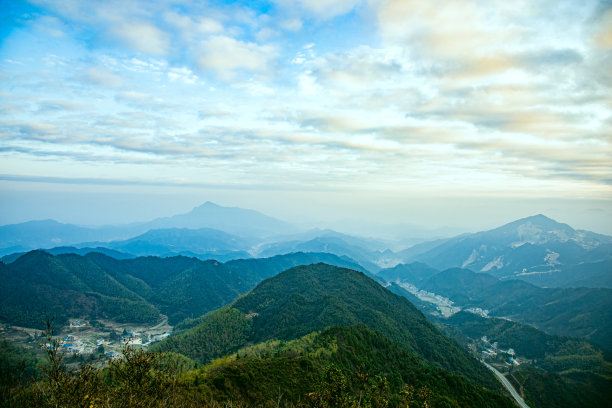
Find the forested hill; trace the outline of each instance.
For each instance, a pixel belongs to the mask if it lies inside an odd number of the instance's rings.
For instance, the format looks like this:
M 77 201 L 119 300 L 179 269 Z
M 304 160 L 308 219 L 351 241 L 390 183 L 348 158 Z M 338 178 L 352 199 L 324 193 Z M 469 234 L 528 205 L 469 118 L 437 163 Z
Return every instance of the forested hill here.
M 241 349 L 236 353 L 190 372 L 183 376 L 183 383 L 193 385 L 199 395 L 211 395 L 214 400 L 233 400 L 247 406 L 271 406 L 270 402 L 305 407 L 468 407 L 513 408 L 513 402 L 499 392 L 475 385 L 463 378 L 428 364 L 390 340 L 386 336 L 363 325 L 347 327 L 333 327 L 320 332 L 314 332 L 300 338 L 286 342 L 273 340 Z
M 62 325 L 69 317 L 112 318 L 120 322 L 134 321 L 139 323 L 156 321 L 159 317 L 159 311 L 139 294 L 127 287 L 105 271 L 88 258 L 75 255 L 53 256 L 41 251 L 33 251 L 24 255 L 10 265 L 0 264 L 0 320 L 14 325 L 44 329 L 46 320 L 55 317 L 56 323 Z
M 24 327 L 43 328 L 46 320 L 55 317 L 55 323 L 61 326 L 70 318 L 98 319 L 105 318 L 120 322 L 153 323 L 160 319 L 160 313 L 167 315 L 171 324 L 175 324 L 187 317 L 195 317 L 227 304 L 256 285 L 260 281 L 293 266 L 322 262 L 355 268 L 360 268 L 353 261 L 330 254 L 300 253 L 278 256 L 270 258 L 234 261 L 224 264 L 213 260 L 205 261 L 180 256 L 168 258 L 146 257 L 124 260 L 118 260 L 99 253 L 91 253 L 84 256 L 66 254 L 54 256 L 42 251 L 31 251 L 9 264 L 0 263 L 0 321 Z
M 353 270 L 322 264 L 295 267 L 264 281 L 244 297 L 239 298 L 230 306 L 208 314 L 184 326 L 184 330 L 158 344 L 157 349 L 171 349 L 203 363 L 235 351 L 248 344 L 274 339 L 290 340 L 327 327 L 363 324 L 380 332 L 396 343 L 403 349 L 416 355 L 424 361 L 480 383 L 495 386 L 495 381 L 482 365 L 442 334 L 407 300 L 390 292 L 362 273 Z

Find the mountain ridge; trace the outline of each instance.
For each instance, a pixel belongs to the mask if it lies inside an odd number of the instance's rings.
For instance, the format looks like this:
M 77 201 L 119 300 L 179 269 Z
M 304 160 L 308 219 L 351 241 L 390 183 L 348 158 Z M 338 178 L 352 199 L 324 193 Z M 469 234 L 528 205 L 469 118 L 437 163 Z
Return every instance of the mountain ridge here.
M 595 263 L 612 259 L 612 237 L 574 229 L 567 224 L 559 223 L 543 215 L 540 214 L 511 222 L 494 229 L 471 234 L 465 234 L 445 240 L 432 247 L 423 246 L 423 251 L 406 252 L 404 263 L 419 261 L 441 270 L 454 267 L 468 268 L 481 272 L 486 272 L 503 279 L 519 279 L 544 286 L 557 286 L 562 283 L 557 281 L 557 273 L 562 273 L 563 284 L 568 285 L 568 271 L 583 263 Z
M 142 322 L 153 323 L 159 319 L 162 312 L 174 324 L 188 317 L 197 316 L 227 304 L 256 285 L 260 281 L 293 266 L 323 261 L 340 265 L 361 268 L 353 261 L 330 254 L 316 254 L 298 253 L 254 260 L 248 259 L 223 263 L 213 260 L 204 261 L 194 258 L 179 256 L 169 258 L 145 257 L 119 260 L 99 253 L 90 253 L 84 256 L 73 254 L 51 255 L 43 251 L 30 251 L 9 264 L 0 263 L 0 320 L 14 325 L 43 329 L 46 320 L 55 316 L 57 324 L 61 326 L 70 318 L 112 318 L 115 310 L 120 322 Z
M 203 204 L 195 207 L 187 213 L 158 218 L 151 221 L 110 226 L 87 227 L 51 220 L 37 220 L 0 226 L 0 256 L 37 249 L 42 249 L 60 246 L 75 245 L 90 242 L 108 242 L 112 240 L 125 240 L 147 232 L 152 229 L 169 228 L 211 228 L 221 230 L 229 234 L 251 236 L 265 236 L 292 233 L 297 229 L 290 224 L 254 210 L 237 207 L 224 207 L 208 201 Z

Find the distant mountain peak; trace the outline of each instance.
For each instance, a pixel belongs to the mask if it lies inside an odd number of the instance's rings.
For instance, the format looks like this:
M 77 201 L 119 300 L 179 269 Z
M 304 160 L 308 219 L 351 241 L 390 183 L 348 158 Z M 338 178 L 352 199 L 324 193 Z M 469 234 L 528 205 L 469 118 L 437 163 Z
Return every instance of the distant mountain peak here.
M 259 212 L 255 210 L 232 206 L 224 206 L 214 203 L 210 201 L 206 201 L 206 202 L 200 205 L 195 207 L 187 213 L 183 214 L 175 215 L 174 217 L 180 216 L 184 216 L 196 214 L 197 215 L 209 213 L 213 213 L 215 214 L 223 212 L 228 213 L 237 213 L 239 212 L 244 214 L 259 215 L 264 217 L 273 218 Z
M 561 223 L 553 219 L 542 214 L 537 214 L 532 216 L 526 217 L 518 221 L 529 221 L 533 223 L 540 224 L 555 225 L 553 224 L 565 226 L 568 224 Z
M 69 225 L 64 223 L 57 221 L 53 219 L 42 219 L 38 220 L 31 220 L 16 224 L 11 224 L 4 226 L 6 227 L 25 226 L 60 226 Z
M 552 221 L 556 222 L 556 221 L 540 213 L 538 214 L 524 218 L 526 220 L 535 220 L 539 221 L 541 220 L 548 221 Z
M 510 224 L 517 223 L 533 222 L 538 223 L 558 223 L 557 221 L 540 213 L 535 215 L 529 216 L 522 218 L 510 223 Z
M 247 236 L 259 236 L 274 235 L 294 231 L 294 227 L 287 223 L 254 210 L 237 207 L 227 207 L 219 205 L 209 201 L 205 202 L 186 213 L 157 219 L 145 224 L 149 229 L 182 228 L 198 229 L 199 228 L 210 228 L 223 231 L 232 234 Z
M 572 234 L 576 231 L 567 224 L 559 222 L 542 214 L 536 214 L 536 215 L 525 217 L 509 223 L 490 231 L 501 231 L 516 230 L 522 228 L 524 228 L 527 224 L 542 230 L 544 232 L 555 230 L 560 230 Z
M 194 209 L 201 208 L 218 208 L 223 207 L 219 205 L 210 201 L 206 201 L 206 202 L 194 208 Z

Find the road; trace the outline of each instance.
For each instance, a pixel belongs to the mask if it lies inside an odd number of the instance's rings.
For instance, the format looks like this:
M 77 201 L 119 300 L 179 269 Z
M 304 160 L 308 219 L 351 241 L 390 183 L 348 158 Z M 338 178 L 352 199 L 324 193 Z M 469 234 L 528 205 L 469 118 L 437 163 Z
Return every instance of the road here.
M 489 364 L 483 361 L 481 362 L 492 371 L 507 389 L 520 407 L 525 408 L 530 408 L 524 401 L 516 391 L 512 385 L 499 371 Z

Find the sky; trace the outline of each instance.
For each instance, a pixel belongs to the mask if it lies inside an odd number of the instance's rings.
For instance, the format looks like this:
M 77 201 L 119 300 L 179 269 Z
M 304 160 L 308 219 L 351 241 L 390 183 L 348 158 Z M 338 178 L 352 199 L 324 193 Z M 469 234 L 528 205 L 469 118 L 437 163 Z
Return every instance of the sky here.
M 382 226 L 480 230 L 539 212 L 576 227 L 612 235 L 612 2 L 591 0 L 487 1 L 335 0 L 264 1 L 138 0 L 0 0 L 0 224 L 47 218 L 87 225 L 142 221 L 183 212 L 206 201 L 259 210 L 282 219 L 305 224 L 343 225 L 366 233 Z

